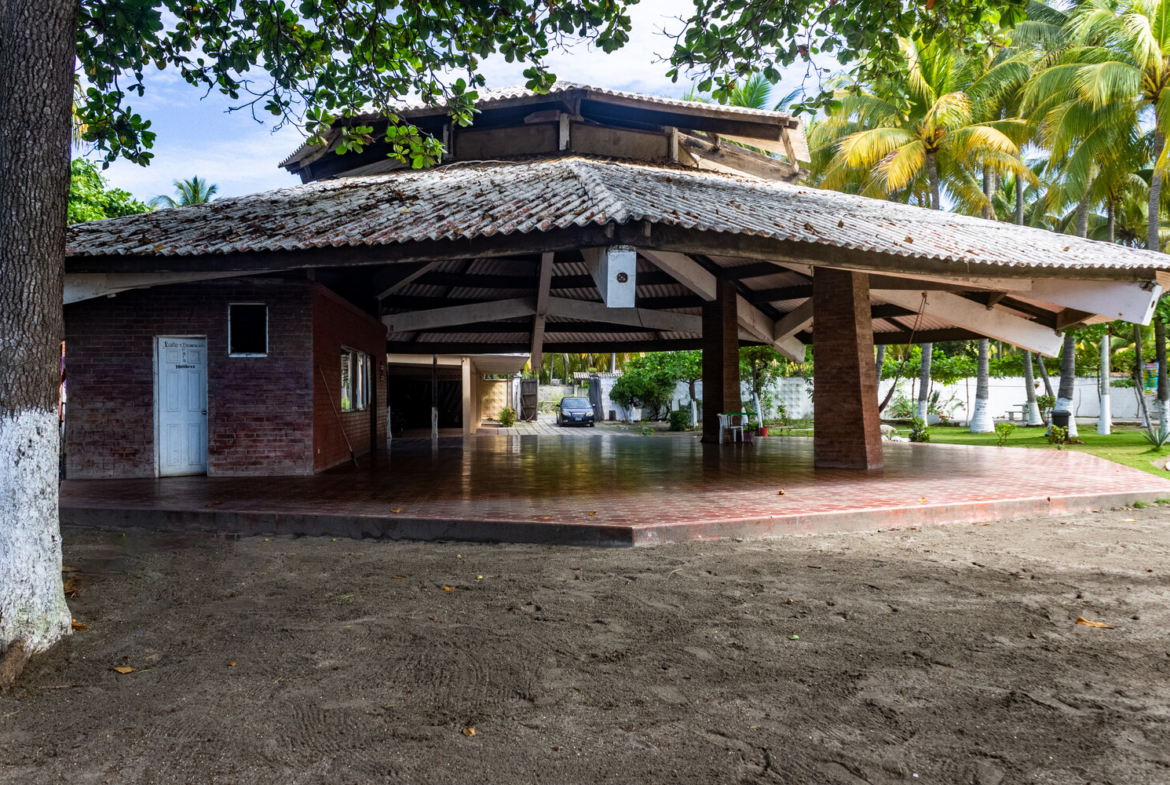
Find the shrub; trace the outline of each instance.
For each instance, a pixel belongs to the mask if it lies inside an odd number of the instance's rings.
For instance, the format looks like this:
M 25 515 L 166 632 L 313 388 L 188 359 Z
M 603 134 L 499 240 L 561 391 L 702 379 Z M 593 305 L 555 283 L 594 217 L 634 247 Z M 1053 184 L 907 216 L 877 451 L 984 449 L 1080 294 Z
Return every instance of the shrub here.
M 670 412 L 669 417 L 669 431 L 685 431 L 689 429 L 690 425 L 690 410 L 679 410 Z
M 909 436 L 911 442 L 925 443 L 930 441 L 930 436 L 926 422 L 922 419 L 916 417 L 912 419 L 912 425 Z
M 1047 436 L 1048 443 L 1060 450 L 1063 450 L 1068 440 L 1067 433 L 1067 429 L 1058 426 L 1052 425 L 1049 429 Z
M 1055 395 L 1045 395 L 1037 396 L 1036 401 L 1042 420 L 1046 426 L 1049 422 L 1051 413 L 1055 407 L 1056 401 Z
M 514 409 L 510 407 L 506 407 L 499 412 L 499 421 L 503 427 L 509 428 L 514 426 L 516 419 L 516 413 Z
M 1135 509 L 1142 509 L 1150 507 L 1152 505 L 1148 502 L 1140 500 L 1133 501 L 1132 507 Z
M 998 446 L 1004 446 L 1009 438 L 1016 428 L 1016 425 L 1012 422 L 1003 422 L 995 425 L 995 430 Z

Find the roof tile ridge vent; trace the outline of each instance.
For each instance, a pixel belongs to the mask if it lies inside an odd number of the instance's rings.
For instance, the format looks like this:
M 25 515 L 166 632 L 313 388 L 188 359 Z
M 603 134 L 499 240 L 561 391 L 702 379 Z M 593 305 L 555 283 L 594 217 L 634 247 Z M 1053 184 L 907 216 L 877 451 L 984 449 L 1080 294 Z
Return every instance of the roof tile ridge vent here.
M 583 226 L 590 222 L 623 224 L 634 218 L 629 208 L 620 197 L 613 193 L 595 169 L 616 164 L 588 160 L 580 157 L 563 159 L 563 164 L 569 169 L 581 184 L 592 203 L 592 209 L 589 214 L 575 220 L 576 224 Z

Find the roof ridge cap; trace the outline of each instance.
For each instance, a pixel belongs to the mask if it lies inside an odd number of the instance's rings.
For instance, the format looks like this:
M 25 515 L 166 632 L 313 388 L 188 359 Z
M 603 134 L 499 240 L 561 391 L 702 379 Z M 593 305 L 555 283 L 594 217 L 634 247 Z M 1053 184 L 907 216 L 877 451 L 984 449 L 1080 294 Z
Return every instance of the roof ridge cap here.
M 631 212 L 622 199 L 615 194 L 611 190 L 591 169 L 595 166 L 605 165 L 603 161 L 591 161 L 578 157 L 561 159 L 581 184 L 594 204 L 597 211 L 601 213 L 604 219 L 601 223 L 624 223 L 632 218 Z M 585 221 L 597 221 L 596 216 L 590 217 Z M 614 209 L 610 209 L 610 204 L 614 205 Z

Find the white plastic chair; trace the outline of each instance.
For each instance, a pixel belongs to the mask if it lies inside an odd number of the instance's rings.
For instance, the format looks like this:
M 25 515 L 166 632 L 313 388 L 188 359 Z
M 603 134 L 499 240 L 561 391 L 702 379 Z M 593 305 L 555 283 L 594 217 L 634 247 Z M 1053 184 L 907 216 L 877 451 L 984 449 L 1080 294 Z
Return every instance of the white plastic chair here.
M 732 443 L 734 443 L 736 434 L 738 432 L 740 442 L 743 442 L 743 425 L 734 422 L 741 415 L 719 413 L 719 444 L 723 443 L 725 430 L 730 431 L 732 438 Z

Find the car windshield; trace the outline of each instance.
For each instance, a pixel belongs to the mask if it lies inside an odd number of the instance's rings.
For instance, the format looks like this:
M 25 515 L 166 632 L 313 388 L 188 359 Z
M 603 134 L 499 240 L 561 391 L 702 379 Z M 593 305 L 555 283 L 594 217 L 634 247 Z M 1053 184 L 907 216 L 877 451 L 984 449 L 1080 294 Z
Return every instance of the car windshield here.
M 587 399 L 583 398 L 564 398 L 561 403 L 562 408 L 590 408 L 591 406 Z

